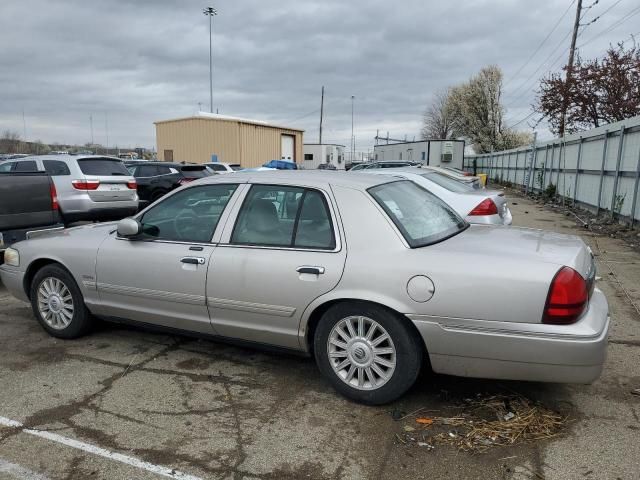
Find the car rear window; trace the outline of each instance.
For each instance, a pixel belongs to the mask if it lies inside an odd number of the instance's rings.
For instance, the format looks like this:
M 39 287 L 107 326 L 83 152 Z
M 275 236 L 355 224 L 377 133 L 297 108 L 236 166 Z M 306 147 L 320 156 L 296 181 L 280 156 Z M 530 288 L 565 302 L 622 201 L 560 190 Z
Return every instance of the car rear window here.
M 211 175 L 211 173 L 206 166 L 202 165 L 190 165 L 188 166 L 181 166 L 180 169 L 185 177 L 190 178 L 201 178 L 206 177 Z
M 420 186 L 408 180 L 402 180 L 373 187 L 367 190 L 392 220 L 412 248 L 426 246 L 446 239 L 466 229 L 468 225 L 459 215 L 440 199 Z
M 79 159 L 78 162 L 80 168 L 83 174 L 87 175 L 104 176 L 130 176 L 129 172 L 122 161 L 118 159 L 100 158 L 89 158 L 85 159 Z
M 459 193 L 466 193 L 470 192 L 474 190 L 474 188 L 463 182 L 461 182 L 445 175 L 435 172 L 421 174 L 423 177 L 452 192 Z
M 231 169 L 235 171 L 239 171 L 242 168 L 240 164 L 230 164 Z

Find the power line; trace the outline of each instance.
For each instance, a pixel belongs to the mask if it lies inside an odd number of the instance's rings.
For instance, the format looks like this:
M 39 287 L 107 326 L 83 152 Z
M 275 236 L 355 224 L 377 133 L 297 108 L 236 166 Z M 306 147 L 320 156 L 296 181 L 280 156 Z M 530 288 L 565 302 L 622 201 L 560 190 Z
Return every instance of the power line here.
M 635 7 L 620 19 L 612 24 L 612 25 L 608 27 L 577 47 L 581 48 L 587 45 L 603 35 L 610 32 L 616 28 L 624 23 L 632 17 L 640 13 L 640 7 Z
M 550 37 L 555 31 L 571 8 L 576 0 L 573 0 L 549 32 L 531 55 L 511 77 L 505 82 L 505 86 L 519 74 L 529 63 L 535 56 Z
M 320 112 L 320 109 L 317 109 L 298 117 L 291 120 L 286 121 L 285 123 L 292 123 L 301 120 L 317 113 Z

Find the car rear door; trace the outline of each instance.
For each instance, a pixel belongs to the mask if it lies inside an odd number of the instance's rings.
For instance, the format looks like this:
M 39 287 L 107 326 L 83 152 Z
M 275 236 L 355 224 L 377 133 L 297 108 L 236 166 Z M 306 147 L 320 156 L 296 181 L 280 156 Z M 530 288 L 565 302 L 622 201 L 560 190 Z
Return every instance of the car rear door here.
M 299 348 L 298 331 L 301 316 L 311 301 L 335 288 L 342 275 L 346 254 L 333 201 L 328 190 L 294 186 L 257 184 L 246 188 L 242 203 L 238 201 L 209 265 L 206 294 L 213 326 L 218 335 L 291 348 Z
M 86 189 L 88 194 L 92 201 L 97 202 L 132 201 L 136 199 L 137 191 L 135 187 L 131 188 L 134 184 L 130 183 L 134 180 L 124 163 L 119 159 L 104 157 L 90 157 L 86 158 L 81 158 L 77 160 L 79 168 L 83 175 L 85 180 L 90 187 Z

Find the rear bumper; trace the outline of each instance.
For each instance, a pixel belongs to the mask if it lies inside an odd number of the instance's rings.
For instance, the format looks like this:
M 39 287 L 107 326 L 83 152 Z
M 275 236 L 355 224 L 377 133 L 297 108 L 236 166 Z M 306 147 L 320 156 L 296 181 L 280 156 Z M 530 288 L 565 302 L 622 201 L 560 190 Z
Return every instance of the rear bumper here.
M 63 211 L 63 215 L 65 222 L 88 221 L 94 220 L 101 221 L 118 220 L 126 217 L 135 215 L 139 209 L 139 203 L 137 200 L 134 202 L 91 202 L 91 204 L 87 204 L 87 209 L 78 211 Z
M 428 317 L 419 315 L 408 315 L 418 329 L 426 345 L 433 370 L 438 373 L 469 377 L 568 383 L 591 383 L 599 377 L 606 358 L 607 340 L 609 325 L 608 305 L 603 293 L 595 289 L 588 310 L 575 325 L 563 326 Z

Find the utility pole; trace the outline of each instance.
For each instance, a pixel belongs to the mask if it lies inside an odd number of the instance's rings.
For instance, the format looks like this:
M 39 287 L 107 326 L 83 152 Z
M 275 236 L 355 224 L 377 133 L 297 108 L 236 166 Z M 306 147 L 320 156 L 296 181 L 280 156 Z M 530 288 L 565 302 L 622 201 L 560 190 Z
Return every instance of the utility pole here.
M 568 95 L 572 78 L 574 60 L 577 36 L 579 27 L 582 8 L 582 0 L 578 0 L 573 30 L 568 62 L 567 69 L 563 99 L 561 122 L 559 128 L 559 133 L 560 137 L 563 137 L 565 133 L 566 115 L 568 104 Z
M 90 119 L 89 117 L 90 123 L 91 140 L 91 144 L 93 147 L 94 143 L 94 138 L 93 127 L 93 123 L 92 114 L 90 114 Z
M 323 113 L 324 93 L 324 86 L 322 86 L 321 93 L 321 104 L 320 115 L 319 136 L 319 144 L 322 144 L 322 135 L 323 117 Z
M 209 27 L 210 32 L 209 39 L 209 68 L 210 98 L 210 112 L 213 113 L 212 87 L 212 28 L 213 16 L 217 15 L 217 11 L 212 7 L 208 7 L 203 10 L 203 14 L 209 16 Z
M 109 113 L 105 112 L 105 128 L 106 142 L 106 146 L 105 144 L 107 154 L 108 154 L 109 144 L 109 139 L 108 120 L 108 114 Z
M 354 103 L 355 97 L 353 94 L 351 97 L 351 152 L 351 161 L 353 162 L 355 154 L 355 147 L 354 126 Z

